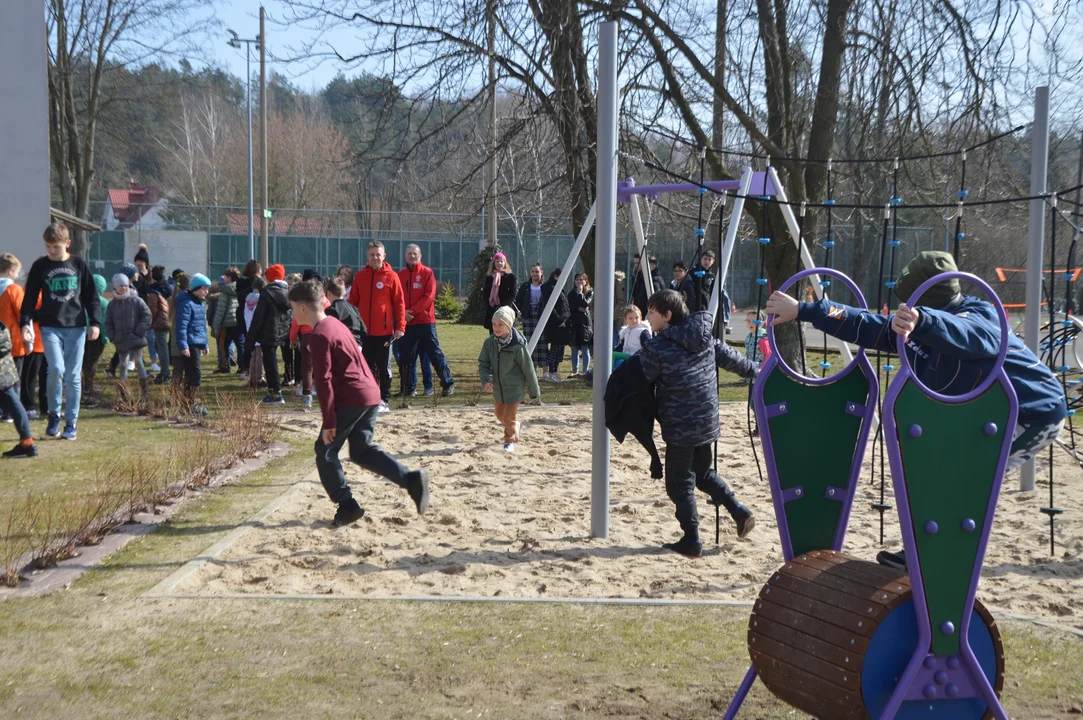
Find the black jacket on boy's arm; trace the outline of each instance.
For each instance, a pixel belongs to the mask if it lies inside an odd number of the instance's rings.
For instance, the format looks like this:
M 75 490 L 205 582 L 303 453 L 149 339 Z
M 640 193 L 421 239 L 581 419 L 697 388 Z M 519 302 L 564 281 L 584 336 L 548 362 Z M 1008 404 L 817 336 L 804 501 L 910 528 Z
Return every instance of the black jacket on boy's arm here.
M 650 472 L 652 479 L 664 478 L 663 467 L 654 438 L 655 398 L 655 385 L 646 380 L 640 358 L 638 354 L 621 363 L 611 374 L 607 383 L 605 394 L 606 426 L 617 441 L 622 443 L 629 433 L 647 450 L 650 456 Z

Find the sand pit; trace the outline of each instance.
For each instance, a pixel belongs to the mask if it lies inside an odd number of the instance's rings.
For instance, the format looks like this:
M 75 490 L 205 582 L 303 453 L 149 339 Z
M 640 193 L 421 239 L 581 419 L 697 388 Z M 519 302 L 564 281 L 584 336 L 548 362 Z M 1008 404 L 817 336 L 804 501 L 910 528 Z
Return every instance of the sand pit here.
M 498 443 L 499 429 L 488 407 L 398 410 L 381 418 L 377 433 L 381 444 L 411 466 L 427 467 L 433 478 L 433 505 L 427 515 L 418 518 L 405 492 L 346 463 L 348 476 L 367 515 L 358 525 L 336 530 L 328 525 L 334 510 L 313 473 L 299 478 L 278 509 L 176 587 L 177 592 L 200 595 L 265 594 L 391 596 L 426 595 L 491 596 L 513 598 L 632 598 L 751 601 L 782 559 L 767 483 L 760 481 L 747 437 L 742 437 L 747 415 L 742 403 L 722 406 L 719 466 L 742 500 L 757 512 L 757 528 L 747 540 L 737 541 L 732 523 L 723 515 L 721 544 L 714 545 L 714 511 L 700 494 L 701 532 L 708 551 L 701 560 L 687 560 L 659 548 L 680 535 L 661 481 L 649 479 L 646 453 L 633 441 L 613 445 L 610 539 L 589 539 L 590 481 L 590 406 L 524 407 L 524 441 L 515 455 L 507 458 Z M 1047 518 L 1039 513 L 1047 488 L 1028 494 L 1017 493 L 1018 475 L 1008 476 L 998 512 L 979 596 L 993 608 L 1083 629 L 1083 473 L 1058 449 L 1058 504 L 1066 510 L 1058 521 L 1058 556 L 1049 557 Z M 877 515 L 869 508 L 877 495 L 866 468 L 855 504 L 845 550 L 871 561 L 879 549 Z M 319 415 L 289 417 L 287 425 L 314 438 Z M 888 514 L 886 546 L 898 550 L 900 542 L 895 516 Z

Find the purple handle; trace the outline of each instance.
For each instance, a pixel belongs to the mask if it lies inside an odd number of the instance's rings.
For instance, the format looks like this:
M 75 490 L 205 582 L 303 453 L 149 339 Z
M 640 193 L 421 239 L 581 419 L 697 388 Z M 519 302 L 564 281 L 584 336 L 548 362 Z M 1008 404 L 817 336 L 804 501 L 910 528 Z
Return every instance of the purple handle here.
M 785 362 L 776 345 L 774 328 L 770 324 L 775 315 L 767 315 L 768 342 L 773 354 L 777 359 L 777 363 L 784 373 L 794 379 L 810 385 L 824 385 L 834 381 L 835 376 L 845 374 L 859 362 L 865 351 L 860 348 L 851 361 L 843 370 L 823 378 L 815 378 L 802 375 L 794 370 Z M 825 275 L 833 277 L 839 280 L 855 295 L 859 307 L 868 309 L 866 301 L 858 286 L 846 275 L 836 270 L 816 267 L 804 270 L 792 276 L 779 288 L 777 292 L 784 292 L 801 279 L 813 275 Z
M 959 271 L 953 271 L 934 276 L 926 281 L 917 288 L 907 301 L 907 306 L 914 307 L 922 294 L 938 283 L 952 279 L 964 280 L 975 284 L 985 293 L 997 312 L 1001 330 L 1001 345 L 993 367 L 984 381 L 973 390 L 963 395 L 953 396 L 943 395 L 931 390 L 921 382 L 913 370 L 906 352 L 906 343 L 902 335 L 897 336 L 897 349 L 903 369 L 908 371 L 913 381 L 923 393 L 940 402 L 955 404 L 971 401 L 984 393 L 997 379 L 1006 357 L 1010 340 L 1010 333 L 1007 315 L 997 295 L 989 285 L 975 275 Z

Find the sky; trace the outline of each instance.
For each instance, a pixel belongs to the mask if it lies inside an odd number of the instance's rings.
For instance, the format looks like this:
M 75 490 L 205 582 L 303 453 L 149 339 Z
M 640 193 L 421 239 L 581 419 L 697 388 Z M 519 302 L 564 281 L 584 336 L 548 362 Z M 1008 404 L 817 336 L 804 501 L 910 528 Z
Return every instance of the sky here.
M 245 49 L 236 50 L 226 45 L 229 38 L 228 28 L 234 30 L 243 38 L 254 38 L 259 32 L 259 8 L 261 4 L 267 9 L 268 59 L 269 69 L 289 77 L 294 84 L 306 90 L 323 88 L 340 71 L 352 76 L 358 72 L 357 68 L 347 68 L 338 63 L 327 61 L 318 64 L 310 61 L 285 62 L 285 58 L 293 57 L 308 43 L 319 36 L 315 30 L 298 25 L 284 26 L 272 21 L 284 17 L 288 11 L 285 4 L 279 0 L 221 0 L 213 4 L 218 25 L 216 31 L 212 31 L 207 43 L 210 51 L 204 63 L 223 67 L 236 76 L 243 78 L 245 74 Z M 326 36 L 337 45 L 346 48 L 351 45 L 352 32 L 345 30 Z M 253 45 L 252 63 L 253 73 L 258 72 L 258 55 Z M 195 58 L 189 58 L 194 65 L 200 64 Z

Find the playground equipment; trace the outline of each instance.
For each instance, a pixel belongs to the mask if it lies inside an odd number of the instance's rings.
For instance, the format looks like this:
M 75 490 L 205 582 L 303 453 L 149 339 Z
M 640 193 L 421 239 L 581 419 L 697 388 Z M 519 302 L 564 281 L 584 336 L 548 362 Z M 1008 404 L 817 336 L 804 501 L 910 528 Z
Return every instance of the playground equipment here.
M 846 384 L 861 376 L 848 367 L 834 376 L 818 380 L 797 375 L 783 363 L 777 348 L 765 365 L 754 396 L 786 565 L 773 575 L 761 592 L 749 624 L 748 644 L 753 664 L 725 717 L 734 719 L 757 674 L 778 697 L 822 720 L 849 718 L 968 720 L 990 717 L 1007 720 L 997 695 L 1003 687 L 1003 647 L 994 620 L 975 596 L 1018 413 L 1017 398 L 1002 367 L 1009 343 L 1003 342 L 991 374 L 969 394 L 952 398 L 925 388 L 912 371 L 903 338 L 897 339 L 901 369 L 887 391 L 883 406 L 883 428 L 910 576 L 839 552 L 876 398 L 874 375 L 864 400 Z M 908 300 L 912 306 L 934 283 L 953 278 L 966 279 L 981 288 L 998 311 L 1003 338 L 1010 331 L 1003 307 L 989 286 L 972 275 L 955 271 L 926 281 Z M 835 452 L 853 460 L 844 486 L 831 484 L 842 468 L 808 458 L 830 442 Z M 865 303 L 851 282 L 836 271 L 817 269 L 820 274 L 838 277 Z M 838 512 L 824 507 L 840 497 Z M 812 271 L 791 277 L 785 289 Z M 863 354 L 853 365 L 869 365 Z

